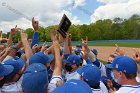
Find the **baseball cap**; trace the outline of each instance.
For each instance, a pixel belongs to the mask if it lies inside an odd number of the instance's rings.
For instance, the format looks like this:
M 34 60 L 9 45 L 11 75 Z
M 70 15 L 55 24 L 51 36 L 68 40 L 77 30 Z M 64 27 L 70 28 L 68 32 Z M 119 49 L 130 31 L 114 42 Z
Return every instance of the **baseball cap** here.
M 41 64 L 51 63 L 54 58 L 55 57 L 51 54 L 49 54 L 47 55 L 42 52 L 37 52 L 39 53 L 36 53 L 30 57 L 29 62 L 29 64 L 36 63 L 43 63 Z
M 6 76 L 12 73 L 14 69 L 14 67 L 10 65 L 6 65 L 0 64 L 0 77 Z
M 98 67 L 94 65 L 90 64 L 88 64 L 78 69 L 77 72 L 78 73 L 89 83 L 92 84 L 98 84 L 100 81 L 101 77 L 101 73 Z
M 21 70 L 24 65 L 26 61 L 25 59 L 21 58 L 17 60 L 12 59 L 8 60 L 3 63 L 5 65 L 12 65 L 14 68 L 13 72 L 16 73 L 20 70 Z
M 75 80 L 73 79 L 68 81 L 62 85 L 58 87 L 53 91 L 50 93 L 92 93 L 92 90 L 84 81 L 80 80 Z
M 127 56 L 117 56 L 113 61 L 113 62 L 110 67 L 110 68 L 115 69 L 119 71 L 121 71 L 129 74 L 133 74 L 137 73 L 137 65 L 135 61 L 131 58 Z
M 73 64 L 80 64 L 81 62 L 81 57 L 75 54 L 72 54 L 68 56 L 66 60 L 65 58 L 62 62 L 64 63 Z
M 31 64 L 26 70 L 23 75 L 22 85 L 24 93 L 45 93 L 45 89 L 47 88 L 48 82 L 48 73 L 46 68 L 43 64 L 39 63 L 33 63 L 35 64 Z
M 76 53 L 74 54 L 80 53 L 82 51 L 78 48 L 75 48 L 74 52 Z
M 94 48 L 90 50 L 96 55 L 98 55 L 98 51 Z
M 72 54 L 64 54 L 64 58 L 65 60 Z

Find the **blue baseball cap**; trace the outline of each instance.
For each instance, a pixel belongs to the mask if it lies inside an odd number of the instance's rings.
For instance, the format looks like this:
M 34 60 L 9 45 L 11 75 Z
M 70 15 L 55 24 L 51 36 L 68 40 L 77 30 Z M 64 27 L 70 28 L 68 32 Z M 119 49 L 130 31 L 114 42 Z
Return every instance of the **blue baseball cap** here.
M 25 59 L 21 58 L 17 60 L 12 59 L 8 60 L 3 63 L 5 65 L 12 65 L 14 68 L 13 73 L 17 73 L 20 69 L 21 70 L 24 65 L 26 61 Z
M 71 64 L 80 64 L 82 60 L 81 61 L 81 57 L 75 54 L 72 54 L 68 56 L 66 60 L 65 58 L 62 62 L 64 63 Z
M 100 82 L 101 78 L 101 72 L 97 66 L 90 64 L 88 64 L 78 69 L 77 71 L 84 79 L 85 80 L 89 83 L 92 84 L 98 84 Z
M 94 48 L 90 50 L 96 55 L 98 55 L 98 51 Z
M 64 54 L 64 58 L 65 60 L 72 54 Z
M 12 73 L 14 69 L 14 67 L 10 65 L 6 65 L 0 64 L 0 77 L 6 76 Z
M 42 52 L 37 52 L 39 53 L 36 53 L 30 57 L 29 62 L 29 64 L 36 63 L 43 63 L 41 64 L 51 63 L 54 58 L 55 57 L 51 54 L 49 54 L 47 55 Z
M 76 53 L 80 53 L 82 51 L 78 48 L 75 48 L 74 52 Z
M 109 66 L 113 69 L 117 69 L 116 70 L 124 72 L 130 74 L 136 74 L 137 72 L 137 65 L 135 61 L 131 58 L 127 56 L 117 56 L 113 61 L 111 66 Z
M 92 93 L 92 90 L 84 81 L 80 80 L 75 80 L 73 79 L 68 81 L 62 85 L 58 87 L 53 91 L 50 93 Z
M 35 64 L 31 64 L 26 70 L 23 75 L 22 85 L 24 93 L 45 93 L 45 89 L 47 88 L 48 82 L 48 73 L 46 68 L 43 64 L 39 63 L 33 63 Z

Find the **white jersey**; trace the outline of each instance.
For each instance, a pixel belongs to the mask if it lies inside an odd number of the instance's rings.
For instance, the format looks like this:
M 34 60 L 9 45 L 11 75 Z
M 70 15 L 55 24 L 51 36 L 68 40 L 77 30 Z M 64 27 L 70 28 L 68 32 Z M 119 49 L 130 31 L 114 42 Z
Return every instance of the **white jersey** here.
M 77 72 L 77 71 L 73 72 L 66 72 L 66 73 L 65 77 L 66 81 L 73 79 L 75 79 L 80 80 L 80 76 Z
M 92 92 L 95 93 L 108 93 L 108 91 L 106 87 L 103 82 L 100 82 L 100 89 L 92 89 Z
M 140 93 L 140 84 L 136 86 L 126 85 L 122 85 L 120 89 L 119 87 L 119 90 L 113 93 Z
M 100 67 L 99 68 L 101 72 L 101 76 L 106 76 L 107 77 L 105 65 L 104 64 L 100 62 Z
M 13 83 L 4 84 L 1 90 L 1 93 L 21 93 L 22 89 L 21 86 L 22 85 L 16 82 L 15 82 Z
M 23 77 L 22 76 L 19 80 L 19 81 L 6 84 L 3 85 L 1 89 L 1 92 L 0 93 L 21 93 L 22 91 L 22 86 L 21 88 L 22 80 Z
M 1 62 L 3 63 L 8 60 L 15 59 L 11 56 L 7 55 L 3 61 Z
M 87 64 L 86 59 L 85 61 L 83 58 L 83 62 L 82 66 L 88 65 Z
M 48 86 L 48 92 L 51 93 L 57 86 L 56 85 L 58 81 L 63 80 L 61 76 L 53 76 L 50 81 L 50 82 Z

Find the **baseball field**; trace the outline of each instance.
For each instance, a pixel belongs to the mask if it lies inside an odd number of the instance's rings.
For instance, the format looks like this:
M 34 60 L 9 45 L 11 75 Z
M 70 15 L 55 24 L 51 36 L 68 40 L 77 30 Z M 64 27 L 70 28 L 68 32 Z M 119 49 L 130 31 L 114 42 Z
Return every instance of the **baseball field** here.
M 99 43 L 90 44 L 89 48 L 90 47 L 91 48 L 96 48 L 98 51 L 98 58 L 103 61 L 107 61 L 108 57 L 111 53 L 114 53 L 116 48 L 115 44 L 117 44 L 121 50 L 122 49 L 124 51 L 125 55 L 129 56 L 133 57 L 132 56 L 135 52 L 136 51 L 140 51 L 140 42 L 97 42 Z

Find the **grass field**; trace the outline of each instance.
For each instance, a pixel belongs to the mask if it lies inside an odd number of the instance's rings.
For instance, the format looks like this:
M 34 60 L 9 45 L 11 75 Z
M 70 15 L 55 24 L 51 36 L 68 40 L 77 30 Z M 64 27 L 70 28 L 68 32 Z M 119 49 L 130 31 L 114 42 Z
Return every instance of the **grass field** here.
M 115 46 L 115 44 L 116 44 L 121 47 L 131 47 L 140 48 L 140 42 L 100 42 L 98 43 L 99 42 L 92 44 L 88 44 L 91 46 Z
M 89 46 L 115 46 L 115 44 L 116 44 L 121 47 L 127 47 L 140 48 L 140 42 L 97 42 L 93 43 L 89 43 Z M 75 45 L 77 44 L 72 44 Z

